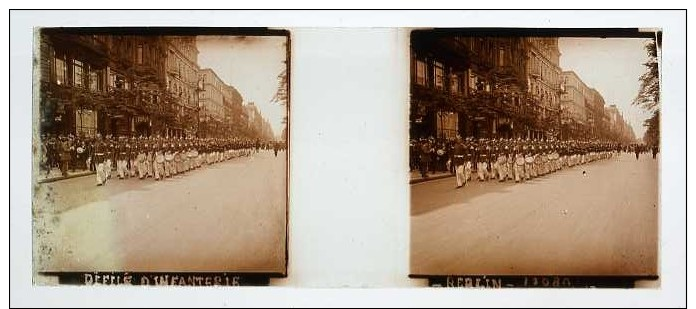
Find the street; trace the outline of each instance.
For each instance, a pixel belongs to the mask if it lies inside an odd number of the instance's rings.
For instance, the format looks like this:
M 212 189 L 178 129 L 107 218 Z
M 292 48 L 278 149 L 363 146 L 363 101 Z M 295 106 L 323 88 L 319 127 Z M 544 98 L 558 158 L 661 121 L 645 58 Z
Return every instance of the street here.
M 119 180 L 115 172 L 106 186 L 97 186 L 94 175 L 41 184 L 35 186 L 35 263 L 39 271 L 191 271 L 284 272 L 286 261 L 286 152 L 280 152 L 276 158 L 272 151 L 262 151 L 252 156 L 236 158 L 197 169 L 162 181 L 133 179 Z
M 530 275 L 545 274 L 570 275 L 656 275 L 658 256 L 658 177 L 659 155 L 656 161 L 648 154 L 642 154 L 637 161 L 634 154 L 622 154 L 622 156 L 565 169 L 517 185 L 513 180 L 503 183 L 474 181 L 460 189 L 455 189 L 455 178 L 448 178 L 411 185 L 411 247 L 410 264 L 411 274 L 445 275 L 464 274 Z

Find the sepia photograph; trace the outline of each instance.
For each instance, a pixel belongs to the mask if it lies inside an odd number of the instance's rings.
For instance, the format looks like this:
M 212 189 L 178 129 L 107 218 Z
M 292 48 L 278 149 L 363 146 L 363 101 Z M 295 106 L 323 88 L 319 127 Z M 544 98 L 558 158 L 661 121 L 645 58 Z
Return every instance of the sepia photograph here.
M 83 273 L 79 280 L 86 284 L 108 279 L 100 272 L 170 273 L 229 273 L 282 277 L 286 276 L 287 252 L 289 65 L 289 33 L 285 30 L 176 28 L 35 28 L 34 43 L 33 162 L 33 263 L 35 284 L 53 284 L 61 274 Z M 233 285 L 227 277 L 208 278 L 172 275 L 149 277 L 142 275 L 140 284 L 189 285 Z
M 622 276 L 657 279 L 659 254 L 660 96 L 661 33 L 657 30 L 619 29 L 609 30 L 517 29 L 438 29 L 412 31 L 410 38 L 410 103 L 409 132 L 410 198 L 410 277 L 447 276 Z M 465 279 L 463 284 L 500 287 L 500 281 Z M 544 287 L 571 286 L 571 280 L 545 280 Z

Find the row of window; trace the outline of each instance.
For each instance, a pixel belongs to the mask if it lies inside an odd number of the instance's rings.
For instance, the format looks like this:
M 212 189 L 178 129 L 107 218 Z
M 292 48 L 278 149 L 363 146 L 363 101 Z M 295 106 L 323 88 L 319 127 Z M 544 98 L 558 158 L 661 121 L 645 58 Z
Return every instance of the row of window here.
M 143 43 L 137 45 L 135 51 L 135 59 L 136 64 L 141 65 L 154 65 L 156 66 L 159 59 L 158 55 L 158 51 L 156 47 L 148 44 Z
M 188 105 L 195 103 L 195 92 L 189 89 L 191 87 L 186 87 L 176 80 L 172 81 L 168 76 L 167 79 L 167 89 L 175 95 L 184 100 Z
M 557 97 L 554 89 L 549 90 L 549 89 L 542 84 L 536 82 L 532 82 L 531 85 L 530 91 L 534 94 L 541 98 L 542 101 L 547 101 L 553 104 L 557 103 Z
M 529 71 L 534 74 L 538 74 L 542 80 L 549 81 L 553 84 L 557 83 L 559 79 L 559 75 L 558 71 L 554 68 L 550 66 L 544 61 L 539 58 L 532 56 L 529 63 Z
M 450 72 L 448 75 L 443 64 L 437 61 L 433 63 L 432 70 L 432 74 L 430 74 L 426 61 L 417 58 L 415 61 L 414 75 L 416 84 L 424 86 L 433 85 L 436 89 L 443 90 L 447 89 L 450 93 L 459 94 L 464 93 L 467 85 L 471 91 L 490 91 L 491 89 L 489 83 L 472 72 L 470 72 L 464 76 Z
M 513 65 L 521 68 L 523 57 L 514 57 L 515 51 L 521 51 L 521 40 L 514 38 L 505 39 L 503 38 L 479 38 L 471 37 L 469 38 L 460 38 L 454 39 L 468 46 L 471 51 L 476 53 L 486 62 L 500 67 Z
M 178 57 L 173 50 L 170 50 L 169 57 L 167 57 L 167 67 L 168 71 L 173 72 L 179 75 L 181 79 L 189 82 L 194 83 L 198 80 L 198 70 L 187 65 Z
M 532 45 L 535 46 L 537 51 L 545 58 L 557 65 L 559 60 L 558 58 L 559 54 L 557 42 L 558 38 L 547 38 L 531 37 L 528 42 Z
M 196 62 L 197 56 L 197 50 L 195 46 L 195 42 L 196 38 L 194 37 L 176 37 L 172 39 L 172 45 L 174 45 L 176 49 L 180 51 L 186 58 Z
M 71 86 L 79 88 L 85 88 L 97 92 L 106 90 L 104 84 L 105 72 L 109 71 L 107 83 L 109 88 L 128 89 L 131 87 L 123 74 L 95 67 L 78 59 L 72 59 L 68 58 L 64 55 L 54 55 L 51 68 L 51 80 L 58 85 L 63 86 Z

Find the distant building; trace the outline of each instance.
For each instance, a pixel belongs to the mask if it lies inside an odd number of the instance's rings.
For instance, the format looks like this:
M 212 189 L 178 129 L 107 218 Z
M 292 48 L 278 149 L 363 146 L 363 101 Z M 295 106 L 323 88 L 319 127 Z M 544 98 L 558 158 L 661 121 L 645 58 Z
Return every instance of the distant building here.
M 248 121 L 248 130 L 253 133 L 251 137 L 263 140 L 274 140 L 275 138 L 273 133 L 272 128 L 267 120 L 262 117 L 257 107 L 254 102 L 249 102 L 244 106 L 246 113 Z
M 605 102 L 603 96 L 596 89 L 592 88 L 591 90 L 591 99 L 586 101 L 588 124 L 590 128 L 589 132 L 589 136 L 593 138 L 598 139 L 604 138 L 604 133 L 608 131 L 607 128 L 607 120 L 604 112 Z
M 620 141 L 626 143 L 633 143 L 636 138 L 632 128 L 626 121 L 618 108 L 615 104 L 605 107 L 605 113 L 609 120 L 609 139 Z
M 223 93 L 223 101 L 225 122 L 224 123 L 226 129 L 230 134 L 239 135 L 244 135 L 246 131 L 244 131 L 248 121 L 243 105 L 243 98 L 239 92 L 232 86 L 228 85 L 224 85 L 222 93 Z
M 588 115 L 587 101 L 593 99 L 590 89 L 574 71 L 564 71 L 562 74 L 562 85 L 563 91 L 560 98 L 561 102 L 562 116 L 562 134 L 564 138 L 579 138 L 587 135 Z
M 213 70 L 209 68 L 199 70 L 203 85 L 203 90 L 200 94 L 200 121 L 205 133 L 204 136 L 218 136 L 222 135 L 224 130 L 225 116 L 223 93 L 226 85 Z
M 176 112 L 172 120 L 166 129 L 167 136 L 195 136 L 198 128 L 198 122 L 199 94 L 199 78 L 199 67 L 197 62 L 199 51 L 196 44 L 196 40 L 195 36 L 167 36 L 168 50 L 166 65 L 167 71 L 167 89 L 175 104 L 174 108 Z
M 561 88 L 561 70 L 559 64 L 561 54 L 559 50 L 558 42 L 558 38 L 550 38 L 530 37 L 525 39 L 527 43 L 527 58 L 528 88 L 529 92 L 537 103 L 535 107 L 537 109 L 536 113 L 540 119 L 536 130 L 531 133 L 532 137 L 558 137 L 560 128 L 561 104 L 560 100 Z

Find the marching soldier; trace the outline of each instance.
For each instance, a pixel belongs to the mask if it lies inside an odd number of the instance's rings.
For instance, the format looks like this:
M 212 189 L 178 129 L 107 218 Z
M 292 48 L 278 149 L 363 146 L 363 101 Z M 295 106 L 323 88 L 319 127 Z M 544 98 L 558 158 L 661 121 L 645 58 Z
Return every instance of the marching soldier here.
M 539 154 L 539 144 L 535 141 L 537 140 L 533 140 L 532 143 L 531 152 L 532 156 L 531 169 L 531 178 L 535 178 L 539 176 L 538 169 L 539 171 L 539 161 L 540 163 Z
M 465 147 L 462 141 L 461 137 L 457 137 L 455 144 L 453 148 L 453 159 L 452 161 L 455 167 L 456 180 L 457 188 L 461 188 L 462 186 L 466 184 L 465 169 Z
M 154 152 L 155 154 L 155 166 L 154 170 L 155 180 L 157 181 L 162 179 L 163 181 L 164 177 L 164 161 L 163 144 L 162 144 L 158 141 Z
M 489 179 L 493 180 L 497 180 L 499 176 L 498 163 L 498 158 L 500 150 L 498 142 L 495 138 L 494 140 L 493 138 L 492 143 L 491 151 L 489 155 L 490 177 Z
M 105 152 L 106 159 L 105 164 L 106 178 L 109 179 L 111 178 L 112 166 L 114 155 L 115 152 L 113 143 L 111 140 L 110 136 L 107 136 L 107 142 Z
M 477 163 L 477 172 L 478 170 L 479 181 L 486 181 L 488 178 L 488 166 L 489 160 L 490 146 L 487 141 L 483 140 L 483 143 L 479 144 Z
M 533 146 L 529 143 L 529 139 L 523 146 L 524 157 L 525 161 L 525 170 L 524 168 L 525 174 L 525 180 L 530 180 L 532 177 L 532 170 L 534 161 L 533 150 Z
M 117 174 L 119 179 L 123 179 L 127 177 L 127 153 L 126 144 L 124 138 L 120 137 L 117 143 Z
M 466 162 L 465 169 L 465 176 L 466 182 L 471 179 L 471 174 L 475 158 L 475 147 L 472 138 L 468 138 L 467 141 L 467 149 L 465 153 Z
M 514 174 L 515 182 L 519 182 L 524 180 L 525 175 L 524 170 L 525 160 L 524 156 L 524 152 L 521 143 L 518 139 L 518 142 L 513 149 L 514 163 L 515 161 Z
M 146 154 L 146 170 L 147 172 L 146 177 L 154 177 L 154 151 L 153 153 L 155 143 L 153 139 L 152 138 L 148 138 L 148 142 L 149 146 L 148 150 Z
M 164 160 L 165 158 L 164 167 L 165 172 L 164 173 L 165 177 L 171 177 L 173 174 L 172 167 L 174 156 L 172 152 L 172 145 L 168 143 L 170 142 L 166 139 L 164 146 Z
M 507 176 L 507 160 L 508 152 L 507 154 L 508 149 L 507 145 L 504 145 L 501 140 L 501 147 L 503 147 L 499 150 L 498 157 L 497 168 L 500 182 L 504 182 L 506 180 Z
M 132 138 L 130 138 L 128 144 L 127 143 L 128 159 L 128 172 L 130 177 L 136 177 L 137 173 L 137 158 L 138 150 L 136 141 Z
M 506 160 L 507 164 L 506 168 L 507 174 L 507 180 L 514 180 L 515 153 L 514 155 L 513 151 L 514 145 L 514 140 L 510 139 L 507 140 L 506 151 L 506 155 L 507 153 Z
M 96 173 L 96 180 L 98 186 L 105 185 L 107 181 L 106 168 L 105 163 L 106 155 L 106 146 L 100 135 L 97 135 L 97 139 L 94 145 L 94 158 Z
M 147 175 L 147 165 L 148 163 L 146 158 L 149 150 L 148 148 L 149 148 L 147 141 L 143 140 L 141 142 L 141 147 L 139 147 L 138 162 L 138 173 L 139 179 L 144 179 Z
M 181 144 L 177 143 L 178 144 L 175 144 L 174 158 L 175 166 L 174 170 L 176 174 L 178 174 L 183 173 L 182 162 L 182 153 L 183 149 Z
M 196 144 L 196 151 L 197 155 L 196 162 L 196 167 L 199 168 L 202 166 L 203 149 L 203 145 L 201 141 L 197 141 Z

